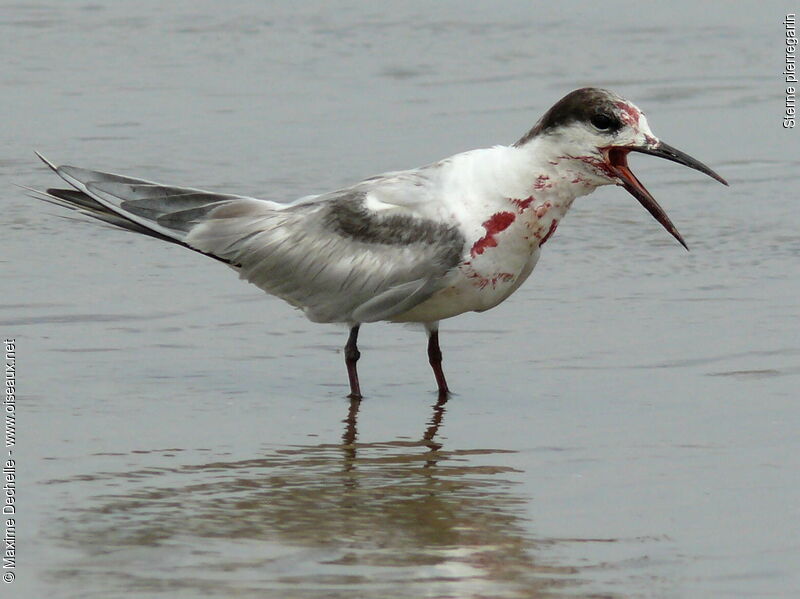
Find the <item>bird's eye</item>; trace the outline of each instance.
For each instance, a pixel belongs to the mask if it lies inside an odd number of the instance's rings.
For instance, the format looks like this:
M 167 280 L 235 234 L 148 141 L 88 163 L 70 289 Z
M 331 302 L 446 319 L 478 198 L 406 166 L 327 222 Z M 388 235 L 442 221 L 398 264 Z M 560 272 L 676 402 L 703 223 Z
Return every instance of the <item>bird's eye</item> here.
M 613 123 L 612 118 L 607 115 L 602 113 L 599 113 L 592 116 L 590 120 L 591 124 L 595 127 L 600 130 L 606 130 L 610 129 Z

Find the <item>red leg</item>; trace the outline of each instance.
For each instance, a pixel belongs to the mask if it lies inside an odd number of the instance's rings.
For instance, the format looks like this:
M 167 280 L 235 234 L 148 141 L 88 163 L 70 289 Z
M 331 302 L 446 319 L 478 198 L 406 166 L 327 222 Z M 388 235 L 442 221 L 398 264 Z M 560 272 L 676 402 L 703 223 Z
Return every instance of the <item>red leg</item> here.
M 442 368 L 442 353 L 439 345 L 438 334 L 438 329 L 434 328 L 429 328 L 428 352 L 429 362 L 433 370 L 436 380 L 440 397 L 449 395 L 449 390 Z
M 350 389 L 350 393 L 348 397 L 352 399 L 362 399 L 360 389 L 356 364 L 360 357 L 360 353 L 357 347 L 357 339 L 360 325 L 355 325 L 351 328 L 349 337 L 344 349 L 346 365 L 349 379 Z

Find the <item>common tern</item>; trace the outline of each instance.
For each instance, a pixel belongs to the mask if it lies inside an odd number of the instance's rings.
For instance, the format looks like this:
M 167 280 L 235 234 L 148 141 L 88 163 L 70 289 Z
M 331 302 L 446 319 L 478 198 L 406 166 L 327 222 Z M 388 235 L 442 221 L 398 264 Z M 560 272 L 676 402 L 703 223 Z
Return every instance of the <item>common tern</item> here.
M 584 87 L 562 97 L 517 143 L 464 152 L 420 168 L 381 174 L 345 188 L 287 203 L 160 184 L 150 181 L 69 166 L 57 166 L 39 154 L 40 158 L 73 188 L 37 192 L 45 199 L 124 229 L 183 246 L 229 265 L 245 280 L 301 309 L 312 322 L 347 324 L 351 330 L 344 351 L 351 398 L 362 398 L 356 365 L 360 355 L 357 344 L 360 324 L 381 321 L 423 323 L 428 333 L 428 355 L 441 397 L 450 393 L 443 371 L 438 334 L 439 321 L 470 311 L 484 312 L 508 298 L 531 274 L 545 245 L 576 198 L 610 183 L 624 187 L 685 248 L 686 243 L 668 216 L 629 168 L 626 155 L 634 151 L 657 156 L 695 169 L 726 185 L 726 181 L 703 163 L 657 139 L 640 109 L 611 91 Z

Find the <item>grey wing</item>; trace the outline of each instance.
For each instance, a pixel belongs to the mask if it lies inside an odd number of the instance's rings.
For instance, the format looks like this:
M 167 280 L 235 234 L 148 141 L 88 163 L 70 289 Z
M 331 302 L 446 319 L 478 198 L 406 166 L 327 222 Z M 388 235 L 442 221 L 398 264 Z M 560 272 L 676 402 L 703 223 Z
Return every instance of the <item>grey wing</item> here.
M 386 319 L 406 311 L 425 300 L 444 286 L 443 278 L 461 259 L 465 239 L 455 227 L 397 211 L 373 212 L 366 209 L 364 185 L 288 206 L 258 199 L 157 184 L 153 182 L 67 166 L 57 167 L 45 161 L 78 191 L 50 189 L 48 195 L 63 204 L 120 227 L 177 243 L 224 261 L 239 270 L 242 278 L 302 309 L 311 320 L 321 322 L 368 322 Z
M 386 319 L 406 311 L 430 297 L 444 286 L 444 276 L 460 262 L 465 240 L 457 228 L 406 214 L 384 214 L 368 211 L 365 205 L 365 193 L 355 188 L 326 196 L 315 202 L 276 210 L 267 207 L 235 202 L 216 210 L 189 232 L 186 241 L 190 246 L 223 258 L 239 266 L 243 278 L 303 309 L 310 320 L 320 322 L 369 322 Z

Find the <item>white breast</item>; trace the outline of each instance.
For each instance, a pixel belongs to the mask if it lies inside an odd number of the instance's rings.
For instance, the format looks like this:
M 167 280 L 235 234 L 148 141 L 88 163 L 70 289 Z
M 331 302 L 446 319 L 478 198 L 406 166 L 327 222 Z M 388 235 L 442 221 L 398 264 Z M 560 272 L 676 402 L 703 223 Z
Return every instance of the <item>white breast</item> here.
M 457 156 L 450 171 L 443 176 L 444 205 L 448 210 L 447 219 L 458 222 L 467 240 L 461 263 L 448 274 L 445 287 L 423 303 L 391 320 L 403 322 L 432 322 L 470 311 L 485 311 L 504 301 L 527 279 L 538 261 L 541 246 L 549 240 L 576 197 L 590 191 L 570 180 L 566 180 L 553 170 L 551 165 L 532 165 L 529 157 L 515 153 L 513 148 L 495 148 Z

